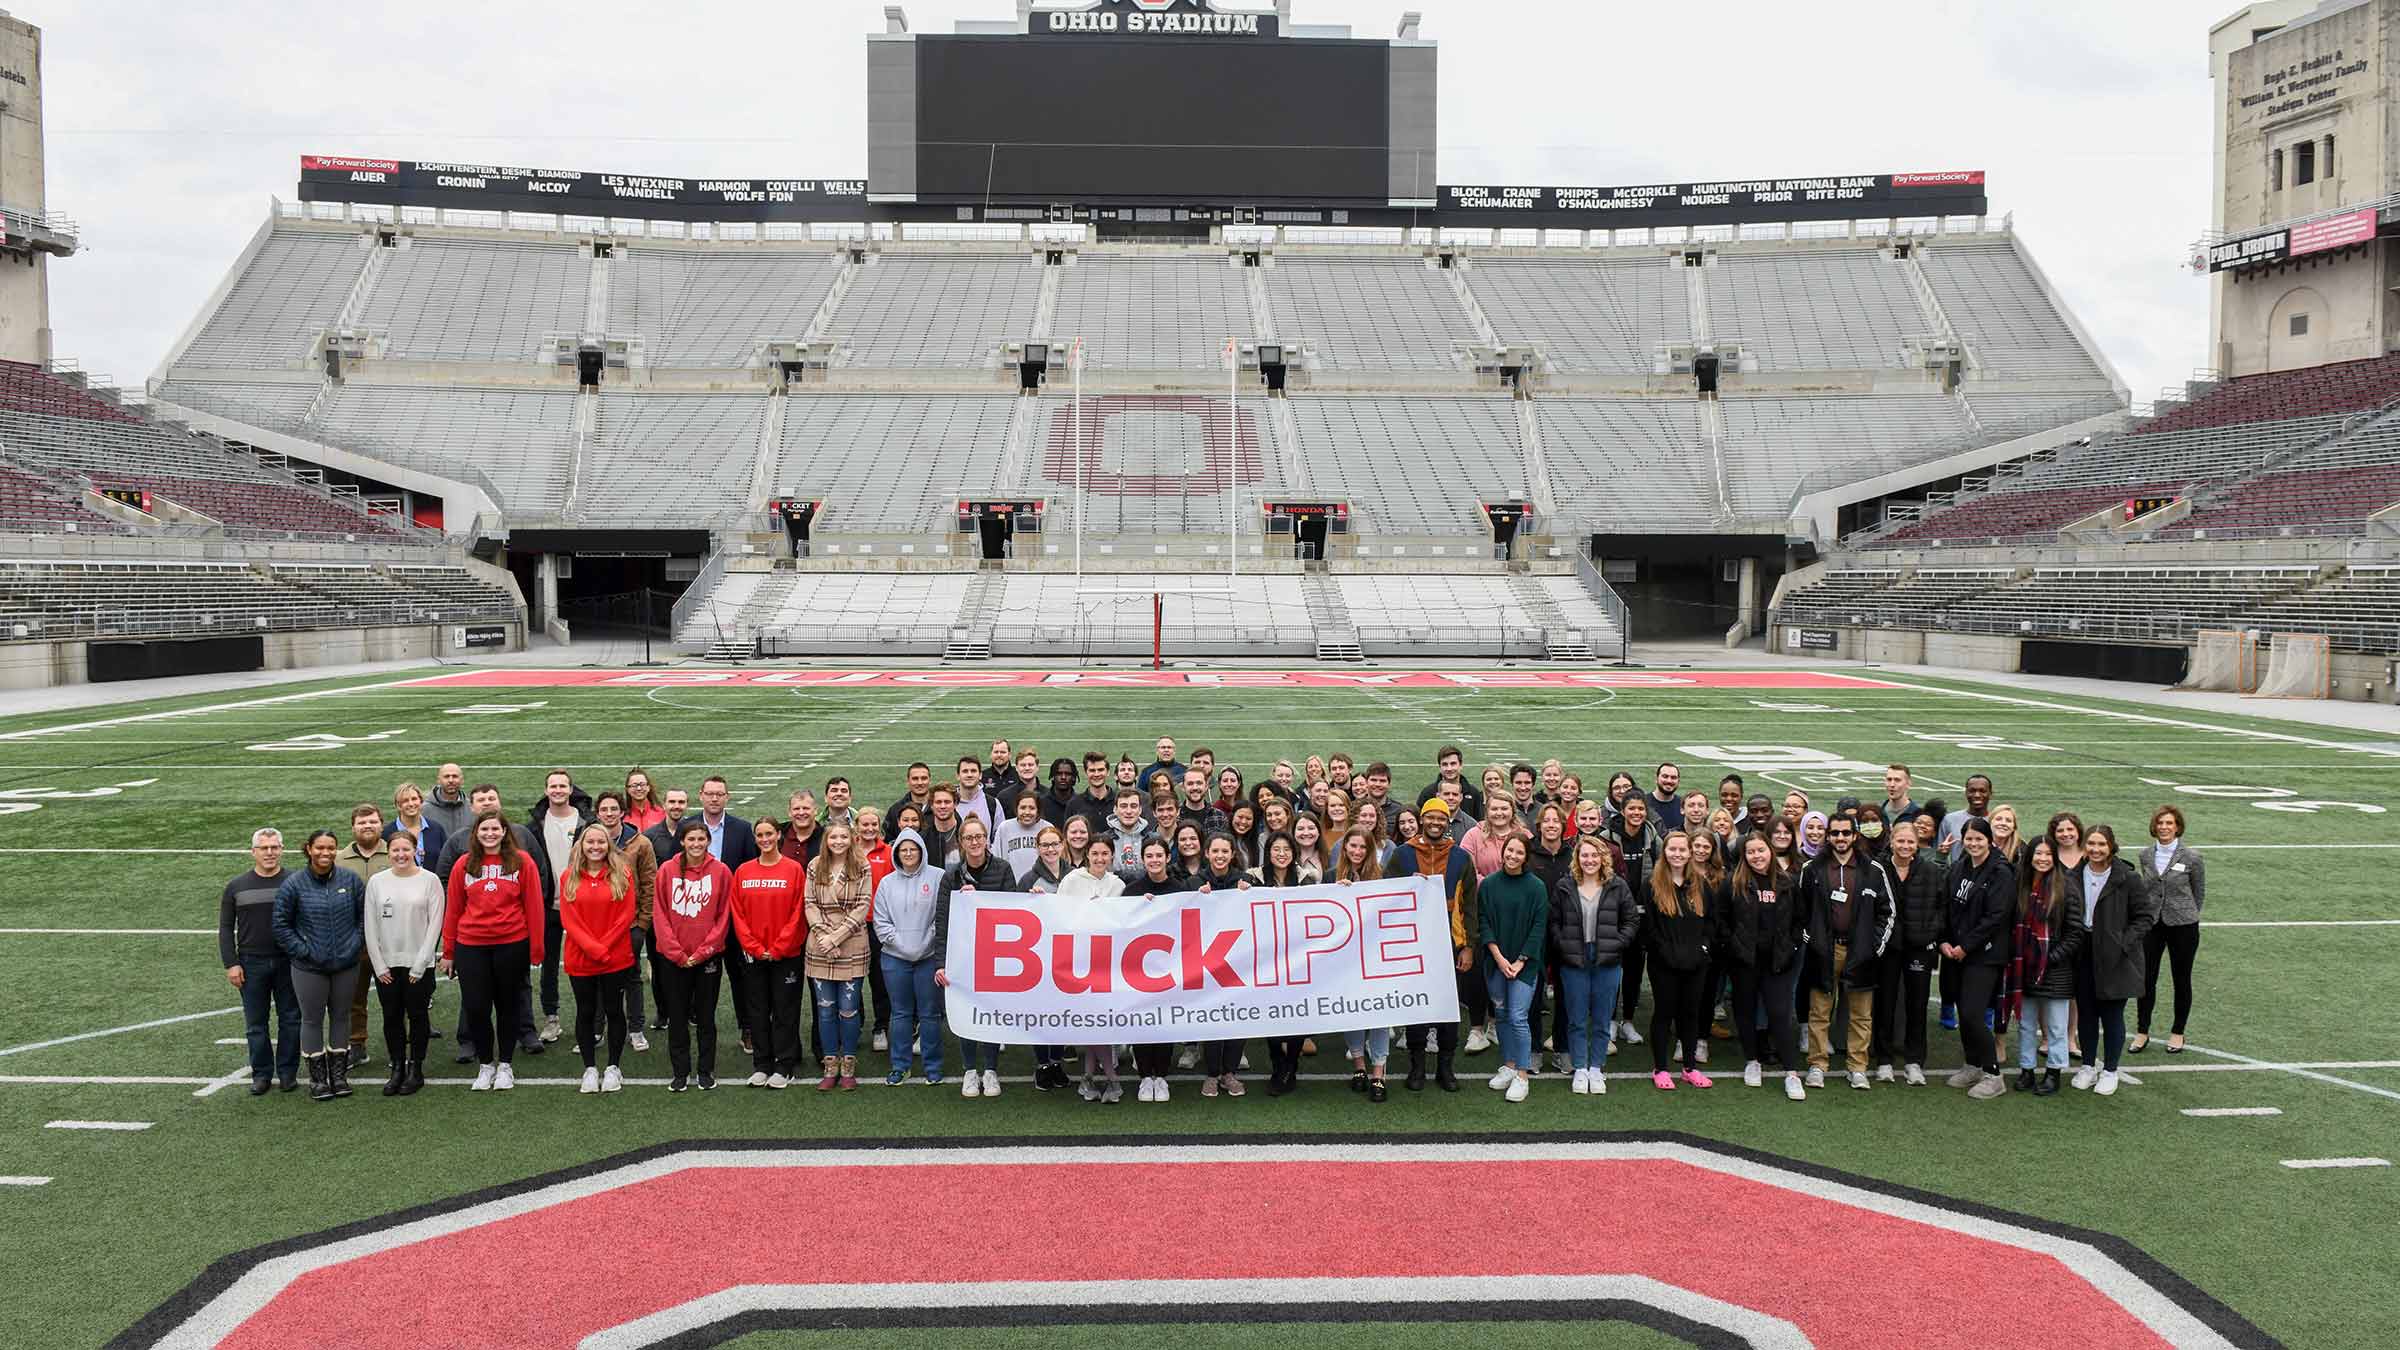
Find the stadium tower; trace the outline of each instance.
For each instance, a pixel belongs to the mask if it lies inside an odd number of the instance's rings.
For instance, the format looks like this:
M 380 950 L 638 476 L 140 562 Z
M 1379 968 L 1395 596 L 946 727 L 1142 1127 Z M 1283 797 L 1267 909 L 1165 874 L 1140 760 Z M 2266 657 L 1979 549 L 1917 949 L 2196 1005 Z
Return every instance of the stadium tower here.
M 78 244 L 74 223 L 47 212 L 43 116 L 42 40 L 39 28 L 0 12 L 0 233 L 0 347 L 0 361 L 40 365 L 52 358 L 48 281 L 48 257 L 73 255 Z

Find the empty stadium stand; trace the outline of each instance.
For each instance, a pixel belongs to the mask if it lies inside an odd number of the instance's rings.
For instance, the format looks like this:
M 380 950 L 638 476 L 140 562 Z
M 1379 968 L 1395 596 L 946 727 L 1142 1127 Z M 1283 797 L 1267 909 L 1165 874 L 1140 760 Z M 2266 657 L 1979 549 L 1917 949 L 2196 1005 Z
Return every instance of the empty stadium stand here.
M 845 342 L 850 366 L 910 368 L 950 367 L 971 369 L 995 366 L 997 348 L 1004 340 L 1031 336 L 1044 274 L 1031 253 L 917 255 L 878 251 L 856 272 L 833 319 L 832 334 Z
M 607 328 L 612 337 L 641 337 L 647 365 L 658 367 L 738 367 L 751 362 L 762 340 L 803 338 L 837 277 L 838 255 L 820 251 L 700 249 L 633 246 L 612 255 Z
M 1257 331 L 1244 269 L 1232 267 L 1223 249 L 1210 253 L 1156 257 L 1092 253 L 1060 271 L 1056 314 L 1050 331 L 1062 339 L 1081 337 L 1086 343 L 1086 362 L 1101 368 L 1223 370 L 1223 340 L 1228 336 L 1251 340 Z
M 1106 533 L 1199 534 L 1226 531 L 1228 476 L 1247 525 L 1258 492 L 1282 486 L 1272 420 L 1262 415 L 1261 399 L 1231 410 L 1226 398 L 1191 395 L 1113 395 L 1081 400 L 1054 398 L 1042 400 L 1042 447 L 1032 488 L 1067 506 L 1081 486 L 1085 528 Z
M 1308 458 L 1311 482 L 1320 493 L 1349 498 L 1367 527 L 1390 533 L 1472 536 L 1486 527 L 1474 514 L 1477 500 L 1519 501 L 1529 496 L 1521 429 L 1513 402 L 1503 398 L 1455 398 L 1412 396 L 1353 397 L 1311 396 L 1290 399 L 1300 438 L 1299 452 Z
M 2400 564 L 2354 565 L 2319 585 L 2243 610 L 2230 621 L 2232 626 L 2275 632 L 2300 632 L 2326 635 L 2333 650 L 2400 656 Z
M 362 326 L 388 334 L 386 351 L 391 358 L 444 361 L 499 361 L 531 359 L 547 335 L 584 331 L 591 270 L 590 261 L 574 244 L 458 239 L 422 234 L 411 237 L 410 246 L 391 250 L 358 318 Z
M 461 568 L 422 567 L 385 570 L 367 566 L 43 559 L 0 559 L 0 636 L 12 640 L 242 633 L 377 626 L 451 624 L 475 620 L 509 621 L 518 609 L 512 596 Z
M 258 246 L 178 360 L 187 368 L 275 368 L 301 365 L 324 326 L 337 320 L 370 256 L 364 239 L 357 230 L 321 231 L 286 229 L 279 222 Z
M 1534 405 L 1561 519 L 1585 531 L 1620 533 L 1707 530 L 1718 517 L 1715 455 L 1702 438 L 1693 405 L 1683 400 L 1645 400 L 1557 397 L 1537 400 Z
M 570 459 L 575 440 L 575 395 L 525 389 L 405 385 L 374 386 L 349 383 L 327 394 L 318 421 L 327 440 L 338 445 L 351 433 L 388 444 L 437 446 L 443 454 L 466 457 L 481 468 L 504 495 L 503 508 L 531 518 L 555 517 L 566 503 Z
M 746 500 L 770 400 L 755 394 L 602 394 L 598 400 L 592 438 L 576 471 L 574 509 L 578 517 L 645 522 L 706 525 L 725 516 L 727 500 Z
M 771 480 L 775 495 L 823 499 L 829 528 L 860 533 L 912 533 L 937 528 L 961 492 L 993 485 L 1017 401 L 1004 395 L 788 395 Z
M 1457 349 L 1480 339 L 1445 275 L 1419 259 L 1312 257 L 1285 252 L 1264 273 L 1275 337 L 1307 346 L 1320 366 L 1339 371 L 1438 371 L 1463 369 Z
M 2233 378 L 2214 385 L 2198 397 L 2177 405 L 2133 429 L 2138 432 L 2155 433 L 2369 410 L 2400 397 L 2400 356 L 2335 363 L 2316 367 Z
M 1743 470 L 1726 474 L 1728 498 L 1736 516 L 1778 518 L 1787 513 L 1794 487 L 1815 470 L 1855 462 L 1874 446 L 1911 447 L 1958 436 L 1967 426 L 1957 400 L 1936 394 L 1865 397 L 1754 397 L 1721 399 L 1728 465 L 1740 464 Z
M 2008 378 L 2096 378 L 2102 373 L 2064 316 L 2053 303 L 2013 240 L 1941 240 L 1930 241 L 1917 251 L 1918 261 L 1946 316 L 1981 370 Z
M 1657 344 L 1689 341 L 1692 336 L 1691 305 L 1685 271 L 1657 253 L 1634 258 L 1605 260 L 1490 258 L 1474 259 L 1465 272 L 1466 282 L 1502 342 L 1534 344 L 1555 370 L 1572 373 L 1646 374 L 1653 369 Z
M 1887 253 L 1843 250 L 1774 255 L 1726 255 L 1701 272 L 1708 290 L 1713 338 L 1739 341 L 1764 370 L 1868 369 L 1903 366 L 1906 358 L 1904 339 L 1931 330 L 1898 264 Z

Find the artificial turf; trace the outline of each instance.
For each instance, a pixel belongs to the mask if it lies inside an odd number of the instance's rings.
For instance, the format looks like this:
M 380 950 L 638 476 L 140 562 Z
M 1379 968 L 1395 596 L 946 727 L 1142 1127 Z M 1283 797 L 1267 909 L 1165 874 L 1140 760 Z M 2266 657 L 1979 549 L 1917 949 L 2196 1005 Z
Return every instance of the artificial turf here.
M 1610 690 L 857 690 L 387 687 L 387 677 L 0 720 L 0 735 L 179 708 L 216 710 L 0 741 L 0 811 L 0 851 L 0 930 L 0 947 L 0 1174 L 53 1176 L 43 1188 L 0 1188 L 0 1241 L 40 1262 L 0 1311 L 0 1343 L 101 1343 L 227 1253 L 673 1139 L 1126 1133 L 1674 1129 L 2126 1238 L 2291 1346 L 2374 1345 L 2400 1320 L 2384 1236 L 2399 1188 L 2390 1169 L 2293 1172 L 2280 1159 L 2391 1154 L 2400 1075 L 2381 1011 L 2400 997 L 2395 926 L 2209 928 L 2201 946 L 2195 1044 L 2268 1063 L 2331 1063 L 2328 1082 L 2199 1053 L 2128 1060 L 2145 1081 L 2108 1101 L 2077 1093 L 1974 1104 L 1943 1088 L 1823 1091 L 1801 1106 L 1740 1087 L 1734 1046 L 1717 1042 L 1718 1089 L 1667 1094 L 1621 1079 L 1604 1098 L 1572 1097 L 1554 1075 L 1513 1108 L 1479 1085 L 1370 1104 L 1335 1081 L 1310 1082 L 1294 1097 L 1093 1106 L 1016 1081 L 998 1102 L 922 1088 L 670 1095 L 645 1083 L 603 1099 L 536 1082 L 500 1099 L 441 1084 L 404 1102 L 380 1099 L 381 1026 L 361 1096 L 330 1106 L 232 1088 L 194 1096 L 244 1064 L 236 1006 L 206 931 L 251 829 L 272 822 L 293 840 L 453 758 L 521 813 L 553 766 L 597 789 L 639 763 L 668 785 L 722 771 L 748 816 L 840 771 L 873 803 L 897 797 L 904 765 L 984 752 L 995 735 L 1051 756 L 1146 751 L 1161 731 L 1256 775 L 1275 758 L 1340 750 L 1397 765 L 1400 792 L 1430 778 L 1434 747 L 1456 740 L 1480 763 L 1558 755 L 1596 791 L 1610 769 L 1679 760 L 1688 785 L 1712 790 L 1726 763 L 1785 762 L 1747 776 L 1777 794 L 1776 777 L 1875 797 L 1881 774 L 1805 767 L 1755 747 L 1802 747 L 1875 769 L 1896 758 L 1917 767 L 1922 801 L 1983 770 L 2032 829 L 2063 806 L 2137 839 L 2153 805 L 2177 801 L 2209 863 L 2211 922 L 2392 920 L 2390 816 L 2315 802 L 2392 808 L 2400 775 L 2388 741 L 2294 724 L 1895 676 L 1904 687 L 1800 691 L 1653 687 Z M 1190 1329 L 1200 1344 L 1443 1342 L 1450 1329 L 1240 1323 Z M 533 1080 L 568 1078 L 573 1052 L 565 1042 L 519 1067 Z M 150 1120 L 139 1134 L 46 1130 L 57 1119 Z M 46 1040 L 189 1014 L 190 1021 L 28 1050 Z M 2181 1107 L 2276 1106 L 2278 1116 L 2193 1119 Z M 939 1332 L 944 1344 L 1009 1344 L 1031 1332 Z M 1478 1341 L 1556 1341 L 1556 1328 L 1522 1323 Z M 771 1332 L 740 1344 L 815 1345 L 827 1332 Z M 352 737 L 323 749 L 253 749 L 303 736 Z M 628 1072 L 663 1077 L 662 1037 Z M 1656 1334 L 1618 1326 L 1600 1344 L 1643 1345 Z M 1646 1047 L 1623 1047 L 1612 1067 L 1647 1069 Z M 1956 1037 L 1935 1031 L 1936 1063 L 1956 1063 Z M 36 1082 L 147 1075 L 188 1083 Z M 1043 1336 L 1046 1344 L 1126 1334 L 1088 1329 Z M 435 1022 L 448 1026 L 457 994 L 443 989 Z M 1343 1066 L 1328 1052 L 1306 1068 L 1332 1075 Z M 457 1078 L 438 1042 L 432 1075 Z M 1596 1232 L 1643 1218 L 1595 1215 Z

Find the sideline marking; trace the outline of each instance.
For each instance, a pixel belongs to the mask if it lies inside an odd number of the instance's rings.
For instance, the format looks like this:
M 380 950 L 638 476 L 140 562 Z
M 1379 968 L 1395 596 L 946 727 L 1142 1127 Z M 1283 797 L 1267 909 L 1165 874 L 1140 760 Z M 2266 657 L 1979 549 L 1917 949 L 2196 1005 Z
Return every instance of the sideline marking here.
M 89 721 L 0 733 L 0 741 L 11 741 L 72 733 L 79 731 L 279 704 L 351 693 L 406 687 L 421 682 L 413 679 L 291 694 Z
M 246 1065 L 217 1079 L 208 1080 L 191 1095 L 196 1098 L 208 1098 L 229 1087 L 250 1081 L 251 1075 L 250 1068 Z
M 216 931 L 208 929 L 148 929 L 128 928 L 106 929 L 44 928 L 0 928 L 0 936 L 25 935 L 112 936 L 206 936 Z
M 2279 1164 L 2287 1169 L 2304 1170 L 2388 1167 L 2392 1165 L 2389 1160 L 2377 1157 L 2344 1157 L 2316 1159 L 2285 1159 Z
M 19 848 L 0 848 L 0 853 L 43 855 L 89 855 L 104 854 L 127 855 L 221 855 L 248 854 L 248 849 L 214 848 L 113 848 L 91 847 L 53 847 Z
M 45 1176 L 0 1176 L 0 1186 L 36 1187 L 48 1185 L 53 1178 Z
M 242 1009 L 237 1005 L 233 1007 L 174 1016 L 129 1025 L 77 1034 L 0 1049 L 0 1057 L 32 1052 L 57 1046 L 129 1032 L 240 1013 Z
M 2271 1107 L 2234 1107 L 2230 1108 L 2183 1108 L 2181 1114 L 2188 1117 L 2203 1118 L 2251 1117 L 2281 1116 L 2281 1108 Z
M 2192 1052 L 2222 1059 L 2241 1065 L 2273 1069 L 2309 1079 L 2352 1089 L 2400 1102 L 2400 1091 L 2384 1088 L 2337 1077 L 2297 1065 L 2274 1064 L 2231 1052 L 2214 1049 L 2187 1042 L 2186 1049 Z M 2364 1064 L 2345 1067 L 2373 1067 Z
M 419 688 L 584 686 L 642 688 L 1060 688 L 1225 690 L 1309 688 L 1346 689 L 1414 688 L 1591 690 L 1621 688 L 1867 690 L 1913 687 L 1871 677 L 1801 670 L 1585 671 L 1462 671 L 1394 670 L 1355 674 L 1314 670 L 1138 671 L 842 671 L 803 669 L 716 671 L 670 671 L 505 668 L 449 673 L 399 682 Z
M 110 1131 L 138 1132 L 153 1129 L 153 1122 L 137 1121 L 56 1120 L 46 1123 L 45 1128 L 57 1130 Z
M 2254 730 L 2173 718 L 2103 709 L 2037 699 L 1975 691 L 1946 689 L 1894 680 L 1887 682 L 1889 687 L 1913 689 L 1922 692 L 1954 694 L 1958 696 L 2161 725 L 2297 744 L 2388 758 L 2400 758 L 2400 749 L 2385 749 L 2291 734 Z

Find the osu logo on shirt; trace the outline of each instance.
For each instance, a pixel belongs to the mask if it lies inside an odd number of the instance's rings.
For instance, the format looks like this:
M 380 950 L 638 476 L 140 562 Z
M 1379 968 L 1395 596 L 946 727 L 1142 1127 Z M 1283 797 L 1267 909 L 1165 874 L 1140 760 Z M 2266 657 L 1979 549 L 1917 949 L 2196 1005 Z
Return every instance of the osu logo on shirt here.
M 713 899 L 713 876 L 704 875 L 700 877 L 678 877 L 673 881 L 670 909 L 679 916 L 687 918 L 697 917 Z

